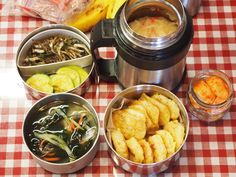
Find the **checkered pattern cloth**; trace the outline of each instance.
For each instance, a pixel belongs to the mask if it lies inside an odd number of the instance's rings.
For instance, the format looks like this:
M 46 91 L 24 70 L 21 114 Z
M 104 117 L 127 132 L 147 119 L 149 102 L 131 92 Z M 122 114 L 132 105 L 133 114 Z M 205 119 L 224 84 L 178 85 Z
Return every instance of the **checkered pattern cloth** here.
M 46 171 L 37 164 L 35 162 L 27 151 L 22 139 L 22 123 L 27 112 L 35 101 L 27 99 L 22 81 L 17 73 L 15 55 L 20 42 L 25 36 L 29 32 L 38 27 L 49 24 L 49 22 L 29 17 L 8 17 L 1 13 L 0 20 L 0 176 L 59 176 Z M 186 93 L 190 79 L 199 71 L 206 69 L 219 69 L 226 73 L 230 78 L 235 89 L 236 87 L 236 0 L 202 0 L 202 5 L 198 14 L 193 19 L 195 32 L 193 42 L 187 57 L 187 76 L 176 94 L 185 104 L 186 98 Z M 177 176 L 194 176 L 201 177 L 236 176 L 236 101 L 234 97 L 232 107 L 222 120 L 209 124 L 205 124 L 189 114 L 190 122 L 190 132 L 186 143 L 183 148 L 183 152 L 181 158 L 171 169 L 159 175 L 168 177 Z M 139 176 L 124 171 L 120 168 L 115 166 L 108 153 L 108 148 L 105 141 L 103 131 L 100 131 L 100 148 L 94 160 L 85 168 L 74 174 L 69 174 L 69 176 L 117 176 L 121 177 L 132 176 Z M 110 83 L 102 82 L 98 85 L 93 84 L 84 96 L 95 108 L 99 116 L 101 125 L 102 125 L 105 109 L 109 102 L 122 89 L 115 83 Z M 103 55 L 113 55 L 112 51 L 105 50 Z M 0 10 L 3 6 L 1 0 L 0 2 Z

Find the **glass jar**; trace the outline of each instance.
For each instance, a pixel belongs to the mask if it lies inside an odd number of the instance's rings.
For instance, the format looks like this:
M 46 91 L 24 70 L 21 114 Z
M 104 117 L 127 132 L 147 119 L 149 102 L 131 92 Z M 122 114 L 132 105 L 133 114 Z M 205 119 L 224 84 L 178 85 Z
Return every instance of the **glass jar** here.
M 233 87 L 231 82 L 229 78 L 226 74 L 221 71 L 217 70 L 205 70 L 198 73 L 197 74 L 190 82 L 187 94 L 187 101 L 188 109 L 194 116 L 203 121 L 210 122 L 212 122 L 222 118 L 228 111 L 229 110 L 232 103 L 233 97 Z M 228 95 L 226 99 L 225 99 L 221 102 L 214 104 L 216 103 L 210 103 L 202 100 L 196 92 L 197 92 L 195 85 L 199 83 L 199 82 L 207 80 L 207 78 L 213 77 L 211 76 L 215 76 L 219 78 L 223 82 L 228 90 Z M 205 90 L 201 90 L 202 95 L 207 97 L 207 93 Z M 218 86 L 214 82 L 214 86 Z M 210 87 L 209 85 L 210 90 L 212 90 Z

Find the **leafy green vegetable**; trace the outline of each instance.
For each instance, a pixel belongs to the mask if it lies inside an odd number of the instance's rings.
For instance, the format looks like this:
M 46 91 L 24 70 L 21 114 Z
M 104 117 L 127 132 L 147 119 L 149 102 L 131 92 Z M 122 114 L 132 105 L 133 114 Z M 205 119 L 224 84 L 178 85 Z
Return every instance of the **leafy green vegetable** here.
M 51 133 L 48 132 L 50 131 L 46 131 L 34 130 L 33 132 L 35 136 L 35 137 L 45 140 L 58 147 L 64 150 L 68 155 L 70 161 L 74 161 L 76 158 L 70 149 L 67 145 L 65 141 L 63 139 L 56 135 Z

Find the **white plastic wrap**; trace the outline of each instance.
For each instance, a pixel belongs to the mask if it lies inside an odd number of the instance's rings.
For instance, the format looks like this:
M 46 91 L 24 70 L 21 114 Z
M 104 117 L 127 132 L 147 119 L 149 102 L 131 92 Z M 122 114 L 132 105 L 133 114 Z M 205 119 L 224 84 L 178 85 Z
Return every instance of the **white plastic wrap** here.
M 24 15 L 36 17 L 40 18 L 57 23 L 61 23 L 71 16 L 76 12 L 82 11 L 85 7 L 89 4 L 90 0 L 9 0 L 5 2 L 2 12 L 2 14 L 7 15 Z

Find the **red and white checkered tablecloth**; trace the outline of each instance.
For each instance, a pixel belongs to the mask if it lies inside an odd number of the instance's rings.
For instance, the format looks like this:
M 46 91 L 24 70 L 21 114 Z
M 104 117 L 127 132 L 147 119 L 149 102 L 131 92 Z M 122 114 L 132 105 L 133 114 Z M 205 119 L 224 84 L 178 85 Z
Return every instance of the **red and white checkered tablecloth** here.
M 48 22 L 29 17 L 8 17 L 1 13 L 0 20 L 0 176 L 59 176 L 46 171 L 36 164 L 28 152 L 22 141 L 22 122 L 26 113 L 35 101 L 27 99 L 23 85 L 16 71 L 15 60 L 16 51 L 20 42 L 26 34 L 38 27 L 48 24 Z M 202 0 L 202 5 L 198 14 L 193 20 L 195 32 L 193 43 L 187 58 L 187 76 L 176 94 L 185 102 L 186 92 L 190 79 L 199 71 L 205 69 L 218 69 L 223 71 L 229 75 L 236 89 L 236 0 Z M 202 177 L 207 176 L 212 177 L 227 176 L 236 177 L 236 99 L 234 98 L 230 112 L 226 114 L 223 120 L 207 125 L 189 114 L 190 122 L 190 132 L 181 157 L 174 167 L 159 176 L 193 176 Z M 82 170 L 67 176 L 115 176 L 124 177 L 137 175 L 126 172 L 115 166 L 108 153 L 103 133 L 100 133 L 101 140 L 99 150 L 95 158 L 90 165 Z M 95 108 L 99 115 L 101 126 L 106 106 L 109 102 L 121 89 L 118 84 L 102 82 L 99 86 L 93 85 L 84 96 Z M 2 7 L 2 1 L 0 1 L 0 10 Z M 105 52 L 105 54 L 109 54 L 109 51 Z

